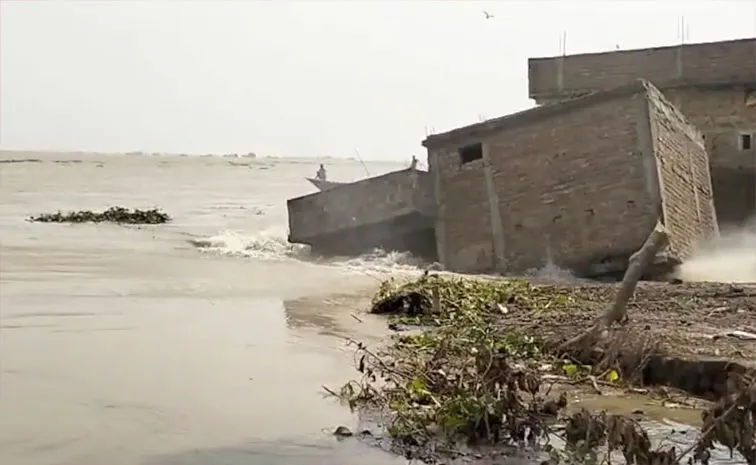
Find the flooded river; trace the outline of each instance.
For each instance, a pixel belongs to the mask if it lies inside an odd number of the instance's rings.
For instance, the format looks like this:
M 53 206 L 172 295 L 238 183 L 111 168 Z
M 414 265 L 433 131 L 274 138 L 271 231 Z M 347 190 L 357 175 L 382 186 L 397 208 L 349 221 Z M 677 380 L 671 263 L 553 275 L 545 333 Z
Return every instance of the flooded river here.
M 324 429 L 354 422 L 348 411 L 322 396 L 321 385 L 339 385 L 355 374 L 343 337 L 378 338 L 385 325 L 362 316 L 362 324 L 349 315 L 370 298 L 380 276 L 412 267 L 401 265 L 401 256 L 375 256 L 318 264 L 308 260 L 306 250 L 286 244 L 286 198 L 314 191 L 304 178 L 314 173 L 316 162 L 187 157 L 67 156 L 54 158 L 30 153 L 19 158 L 39 158 L 43 161 L 0 164 L 0 280 L 0 463 L 19 465 L 310 463 L 355 464 L 393 463 L 393 458 L 367 447 L 356 456 L 354 442 L 337 443 Z M 143 207 L 159 206 L 176 218 L 170 225 L 151 227 L 39 224 L 24 222 L 26 216 L 63 209 L 102 209 L 110 206 Z M 356 162 L 329 162 L 330 177 L 346 181 L 364 176 L 364 168 Z M 376 173 L 398 167 L 385 164 L 368 167 Z
M 402 459 L 352 441 L 337 442 L 327 431 L 340 425 L 355 426 L 355 420 L 345 408 L 322 396 L 322 385 L 337 386 L 353 377 L 351 350 L 343 344 L 346 336 L 374 343 L 384 336 L 384 323 L 365 315 L 351 316 L 366 305 L 380 278 L 392 273 L 417 272 L 408 258 L 395 254 L 379 254 L 327 262 L 312 261 L 304 248 L 287 244 L 285 199 L 315 191 L 303 178 L 315 172 L 318 161 L 195 157 L 4 155 L 0 158 L 30 158 L 28 162 L 0 164 L 0 463 L 18 465 L 200 465 L 299 464 L 360 465 L 407 463 Z M 176 219 L 171 224 L 152 227 L 40 224 L 23 221 L 29 215 L 68 209 L 102 209 L 116 205 L 128 207 L 161 207 Z M 332 180 L 347 181 L 364 177 L 365 169 L 355 161 L 326 162 Z M 372 175 L 398 168 L 402 165 L 367 164 Z M 659 429 L 660 436 L 673 428 Z

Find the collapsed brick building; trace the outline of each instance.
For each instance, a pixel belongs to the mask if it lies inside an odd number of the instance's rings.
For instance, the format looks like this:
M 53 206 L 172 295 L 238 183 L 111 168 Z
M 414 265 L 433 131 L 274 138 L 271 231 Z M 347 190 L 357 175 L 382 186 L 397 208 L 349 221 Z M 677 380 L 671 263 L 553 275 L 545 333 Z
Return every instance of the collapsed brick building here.
M 599 91 L 607 90 L 640 79 L 645 79 L 653 83 L 703 134 L 711 165 L 711 172 L 718 219 L 721 225 L 744 223 L 756 214 L 756 38 L 708 43 L 684 44 L 667 47 L 529 59 L 529 95 L 540 105 L 548 105 Z
M 587 277 L 623 271 L 630 255 L 640 247 L 659 218 L 670 233 L 670 244 L 655 264 L 663 270 L 689 257 L 697 240 L 719 233 L 719 225 L 740 224 L 756 214 L 756 39 L 529 59 L 529 95 L 540 107 L 428 137 L 423 143 L 428 152 L 429 173 L 398 172 L 289 200 L 289 241 L 303 243 L 324 254 L 356 254 L 374 247 L 408 251 L 433 260 L 436 256 L 446 269 L 462 272 L 520 272 L 552 263 Z
M 426 172 L 410 168 L 364 179 L 356 182 L 339 184 L 324 191 L 289 199 L 287 203 L 289 222 L 289 242 L 309 245 L 314 253 L 325 255 L 358 255 L 375 249 L 411 251 L 414 255 L 431 260 L 436 260 L 436 252 L 434 232 L 434 216 L 435 208 L 430 175 Z
M 639 79 L 630 84 L 502 117 L 428 137 L 425 142 L 436 204 L 435 237 L 439 261 L 448 269 L 461 272 L 520 272 L 552 263 L 587 276 L 623 270 L 630 255 L 638 250 L 660 217 L 670 233 L 670 243 L 663 264 L 675 264 L 687 257 L 700 237 L 718 233 L 707 153 L 701 133 L 650 83 Z

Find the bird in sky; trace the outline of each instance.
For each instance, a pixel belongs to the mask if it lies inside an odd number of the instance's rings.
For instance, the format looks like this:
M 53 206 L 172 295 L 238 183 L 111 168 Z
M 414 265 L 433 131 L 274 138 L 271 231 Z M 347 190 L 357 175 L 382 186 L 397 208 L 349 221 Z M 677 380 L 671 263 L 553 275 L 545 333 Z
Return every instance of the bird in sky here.
M 490 14 L 486 11 L 484 10 L 483 12 L 485 16 L 485 19 L 489 19 L 494 17 L 494 16 Z

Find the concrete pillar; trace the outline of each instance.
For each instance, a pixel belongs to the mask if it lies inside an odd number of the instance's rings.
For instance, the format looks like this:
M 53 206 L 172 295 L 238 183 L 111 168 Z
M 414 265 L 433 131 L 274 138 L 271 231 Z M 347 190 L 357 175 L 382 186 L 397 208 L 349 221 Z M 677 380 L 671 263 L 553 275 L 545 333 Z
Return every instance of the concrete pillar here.
M 439 262 L 443 265 L 445 269 L 449 269 L 449 263 L 447 262 L 446 245 L 446 218 L 445 213 L 446 211 L 443 199 L 443 187 L 438 159 L 438 153 L 434 150 L 428 149 L 428 168 L 433 180 L 433 191 L 435 202 L 435 214 L 436 212 L 435 225 L 436 249 Z
M 484 172 L 487 192 L 487 196 L 490 210 L 490 218 L 493 242 L 494 258 L 494 269 L 502 273 L 506 271 L 505 254 L 505 242 L 500 211 L 499 201 L 494 178 L 488 144 L 483 142 L 482 148 Z
M 676 50 L 676 79 L 682 80 L 684 76 L 684 69 L 683 54 L 684 46 L 682 43 Z
M 636 129 L 637 131 L 637 147 L 638 155 L 642 157 L 645 174 L 646 188 L 647 192 L 652 200 L 651 213 L 654 216 L 659 215 L 663 224 L 664 222 L 664 215 L 663 211 L 664 205 L 664 194 L 661 176 L 657 162 L 655 150 L 654 137 L 654 133 L 651 123 L 649 104 L 649 100 L 645 97 L 640 100 L 638 108 Z

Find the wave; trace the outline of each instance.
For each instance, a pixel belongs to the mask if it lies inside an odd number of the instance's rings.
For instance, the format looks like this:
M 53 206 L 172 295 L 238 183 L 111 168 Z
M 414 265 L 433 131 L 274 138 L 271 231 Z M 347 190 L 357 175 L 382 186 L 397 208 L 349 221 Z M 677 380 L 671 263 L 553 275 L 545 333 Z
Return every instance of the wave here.
M 221 231 L 219 234 L 205 238 L 193 238 L 188 241 L 202 252 L 213 253 L 220 255 L 266 259 L 279 259 L 305 257 L 309 255 L 309 247 L 304 245 L 290 243 L 281 235 L 264 231 L 252 236 L 246 235 L 233 231 Z
M 374 249 L 373 251 L 361 255 L 357 257 L 337 257 L 319 260 L 319 262 L 363 271 L 367 269 L 383 272 L 404 271 L 416 271 L 426 266 L 426 262 L 413 256 L 410 252 L 388 251 L 388 252 L 381 249 Z
M 262 231 L 251 235 L 233 231 L 222 231 L 211 237 L 189 239 L 189 243 L 204 253 L 210 253 L 219 255 L 277 261 L 284 260 L 296 260 L 319 265 L 343 267 L 362 271 L 371 270 L 382 272 L 393 271 L 416 271 L 426 265 L 423 261 L 406 252 L 385 251 L 377 249 L 356 257 L 320 257 L 311 253 L 310 247 L 306 245 L 289 243 L 284 234 L 276 231 Z

